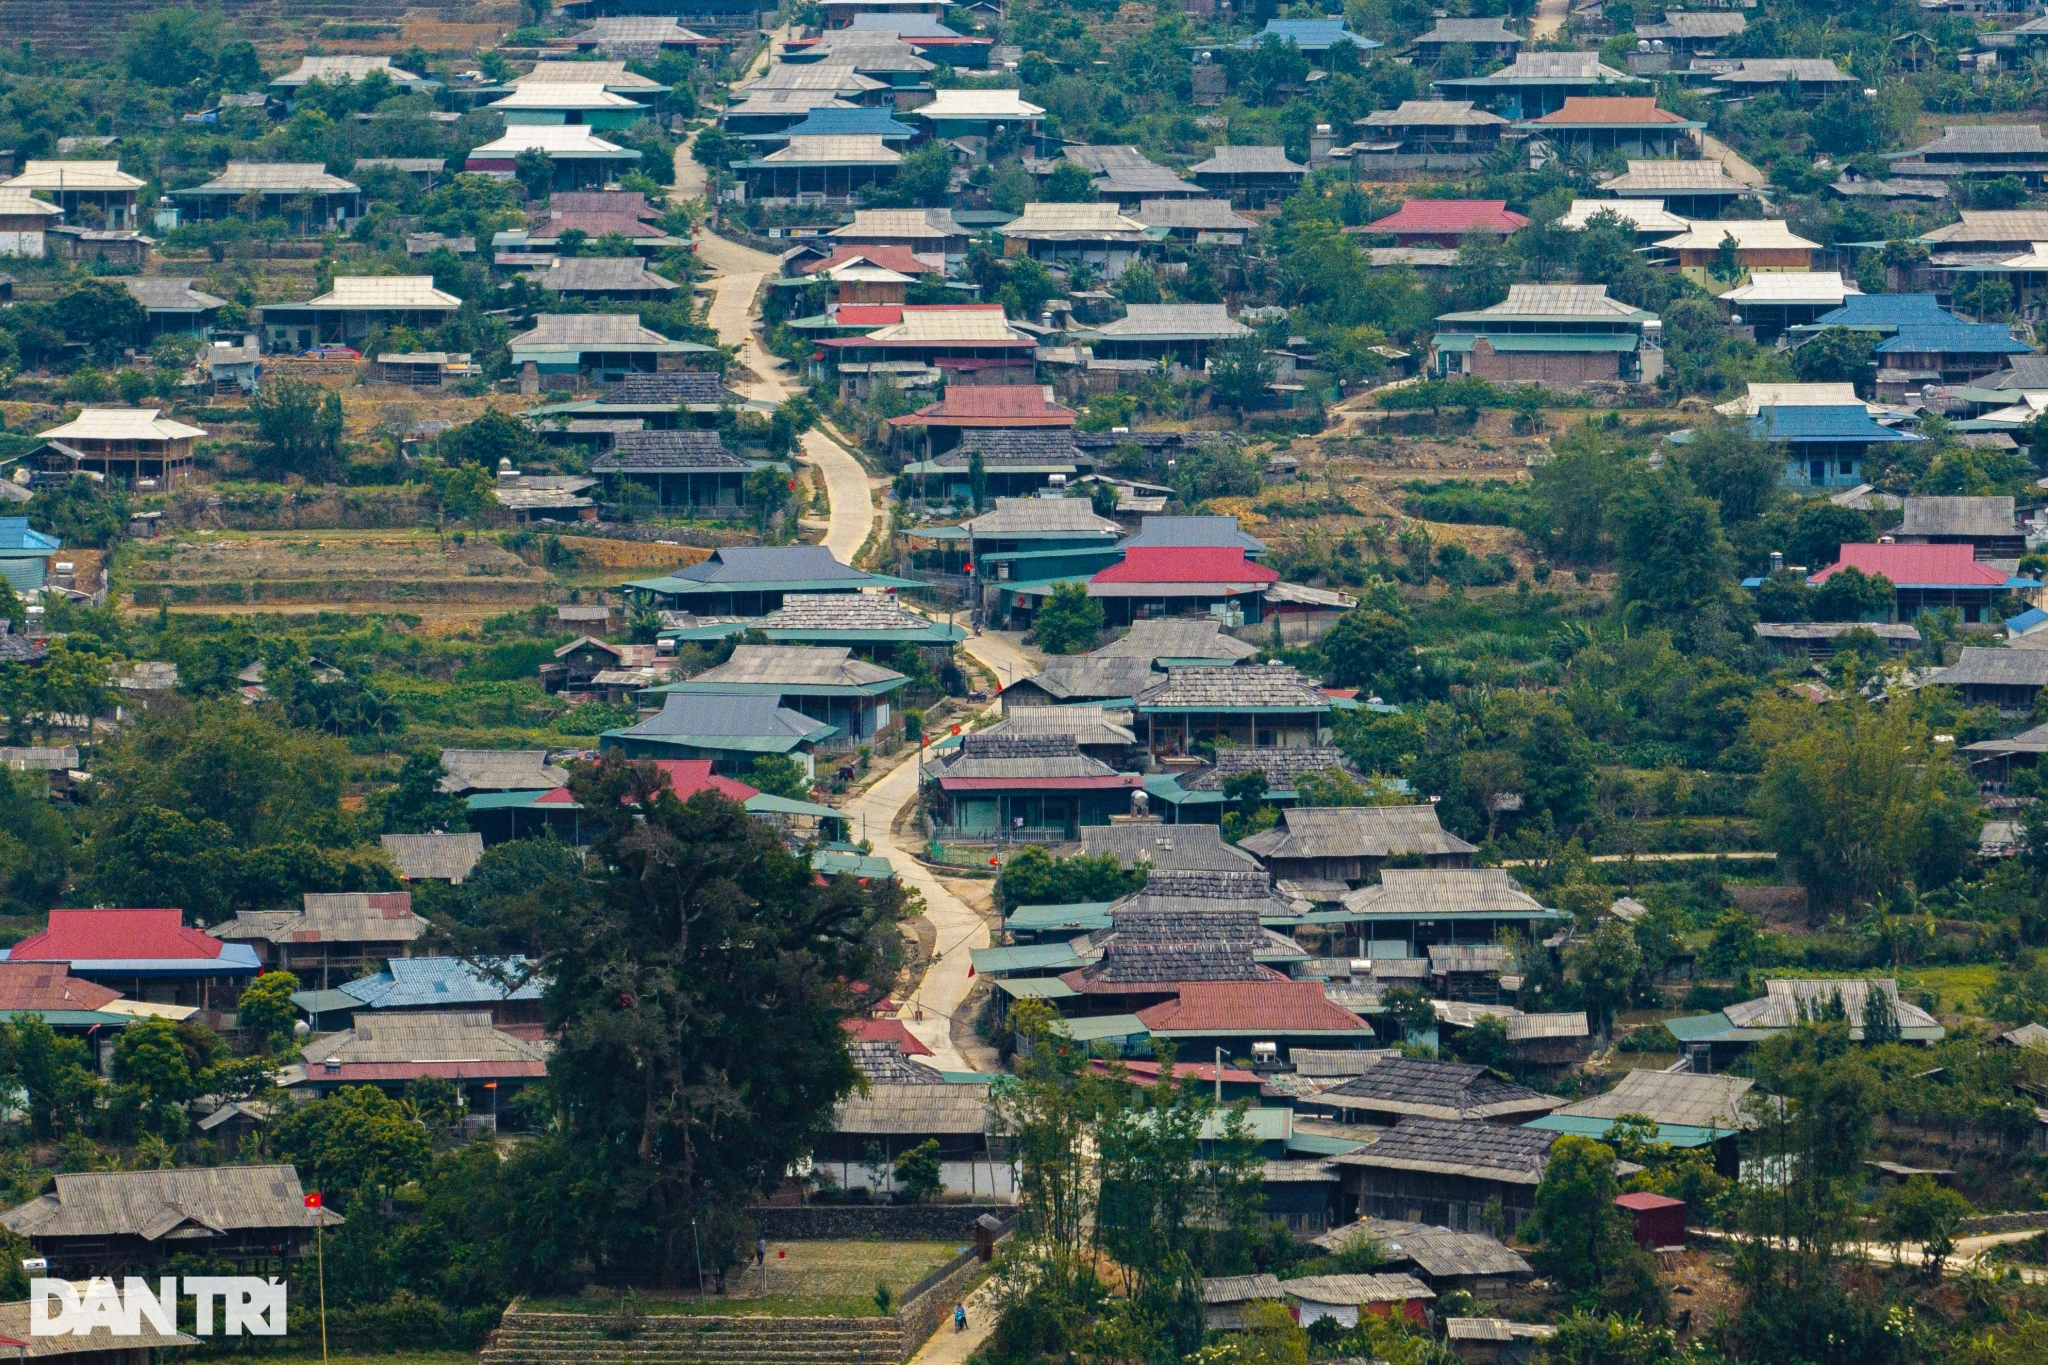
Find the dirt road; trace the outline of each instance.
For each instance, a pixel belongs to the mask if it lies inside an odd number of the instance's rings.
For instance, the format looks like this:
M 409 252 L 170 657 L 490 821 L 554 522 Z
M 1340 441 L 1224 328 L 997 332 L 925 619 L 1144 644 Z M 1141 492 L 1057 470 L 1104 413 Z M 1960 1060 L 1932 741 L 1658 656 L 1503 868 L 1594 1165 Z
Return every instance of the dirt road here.
M 1531 23 L 1531 38 L 1536 41 L 1553 40 L 1557 38 L 1569 14 L 1569 0 L 1539 0 L 1537 11 Z

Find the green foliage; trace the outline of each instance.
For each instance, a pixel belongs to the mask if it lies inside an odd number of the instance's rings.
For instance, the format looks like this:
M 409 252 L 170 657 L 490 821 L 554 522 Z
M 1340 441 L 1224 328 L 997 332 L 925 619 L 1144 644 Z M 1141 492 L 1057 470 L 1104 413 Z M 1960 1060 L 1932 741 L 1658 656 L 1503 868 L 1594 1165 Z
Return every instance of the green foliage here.
M 1112 854 L 1054 859 L 1041 845 L 1027 845 L 1004 862 L 994 885 L 995 902 L 1006 914 L 1022 905 L 1109 902 L 1143 888 L 1149 870 L 1143 866 L 1125 872 Z
M 1051 654 L 1077 654 L 1093 648 L 1106 619 L 1101 600 L 1090 597 L 1084 583 L 1058 583 L 1043 601 L 1034 616 L 1033 625 L 1040 648 Z
M 1213 401 L 1242 415 L 1247 408 L 1266 405 L 1268 397 L 1266 386 L 1273 382 L 1276 371 L 1274 363 L 1266 353 L 1266 344 L 1262 336 L 1255 334 L 1233 338 L 1211 348 L 1209 362 L 1210 384 Z
M 120 487 L 79 476 L 62 485 L 41 489 L 30 501 L 26 510 L 32 528 L 59 537 L 67 548 L 113 549 L 125 532 L 128 515 L 127 501 Z
M 467 462 L 479 465 L 494 475 L 501 461 L 509 459 L 517 469 L 540 452 L 541 446 L 531 427 L 514 416 L 495 409 L 487 409 L 472 421 L 446 430 L 436 438 L 435 451 L 450 465 Z
M 307 380 L 285 377 L 266 381 L 248 405 L 260 437 L 260 465 L 268 476 L 278 480 L 294 474 L 314 482 L 334 480 L 343 473 L 343 414 L 340 394 Z
M 438 755 L 426 750 L 418 750 L 408 755 L 401 767 L 397 782 L 380 797 L 383 833 L 462 832 L 466 827 L 466 808 L 461 798 L 440 791 L 440 783 L 444 774 Z
M 937 1197 L 941 1190 L 940 1148 L 937 1139 L 929 1139 L 905 1151 L 895 1159 L 893 1170 L 894 1177 L 902 1192 L 912 1203 L 927 1202 Z
M 370 1086 L 344 1086 L 327 1098 L 292 1107 L 270 1127 L 269 1140 L 278 1157 L 297 1166 L 303 1187 L 325 1193 L 333 1204 L 352 1212 L 357 1205 L 395 1191 L 425 1175 L 431 1162 L 431 1144 L 424 1129 L 412 1120 L 399 1103 Z
M 294 973 L 279 970 L 264 973 L 245 989 L 235 1003 L 238 1025 L 266 1039 L 273 1048 L 289 1041 L 298 1018 L 297 1008 L 290 997 L 301 987 Z
M 1870 363 L 1878 338 L 1839 327 L 1830 327 L 1816 334 L 1791 351 L 1791 365 L 1798 379 L 1806 383 L 1851 382 L 1867 387 L 1870 379 Z
M 765 794 L 797 800 L 808 799 L 811 785 L 802 765 L 786 755 L 764 754 L 754 758 L 746 782 Z
M 1044 179 L 1039 188 L 1038 197 L 1042 202 L 1065 203 L 1092 203 L 1096 197 L 1092 174 L 1077 162 L 1061 161 Z
M 1413 649 L 1411 627 L 1403 616 L 1363 602 L 1342 615 L 1318 643 L 1324 666 L 1325 681 L 1332 686 L 1366 688 L 1382 696 L 1399 696 L 1411 678 Z

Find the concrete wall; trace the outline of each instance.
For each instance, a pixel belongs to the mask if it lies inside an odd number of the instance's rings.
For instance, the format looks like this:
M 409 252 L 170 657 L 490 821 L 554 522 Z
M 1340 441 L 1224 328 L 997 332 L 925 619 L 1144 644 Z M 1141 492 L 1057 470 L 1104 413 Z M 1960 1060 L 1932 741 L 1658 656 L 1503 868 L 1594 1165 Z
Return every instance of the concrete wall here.
M 940 1169 L 941 1185 L 944 1194 L 989 1197 L 1004 1203 L 1013 1203 L 1016 1198 L 1017 1170 L 1007 1162 L 984 1161 L 942 1161 Z M 870 1172 L 858 1163 L 838 1162 L 826 1164 L 843 1189 L 874 1189 Z M 893 1192 L 901 1188 L 891 1175 L 879 1186 L 884 1191 Z M 984 834 L 996 832 L 992 813 L 987 824 L 979 827 Z

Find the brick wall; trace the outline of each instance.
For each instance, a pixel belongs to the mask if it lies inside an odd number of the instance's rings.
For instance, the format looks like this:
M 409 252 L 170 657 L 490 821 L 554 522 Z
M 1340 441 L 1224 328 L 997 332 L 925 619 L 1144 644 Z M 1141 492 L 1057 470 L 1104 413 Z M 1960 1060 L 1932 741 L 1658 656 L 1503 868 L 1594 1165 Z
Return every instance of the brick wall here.
M 747 1213 L 763 1237 L 781 1241 L 882 1239 L 908 1241 L 972 1241 L 975 1221 L 984 1214 L 991 1214 L 1007 1223 L 1016 1213 L 1014 1205 L 941 1203 L 894 1205 L 813 1205 L 801 1207 L 752 1206 Z
M 1471 353 L 1471 374 L 1495 382 L 1565 384 L 1617 379 L 1619 375 L 1619 355 L 1612 352 L 1579 353 L 1525 352 L 1501 353 L 1482 343 Z

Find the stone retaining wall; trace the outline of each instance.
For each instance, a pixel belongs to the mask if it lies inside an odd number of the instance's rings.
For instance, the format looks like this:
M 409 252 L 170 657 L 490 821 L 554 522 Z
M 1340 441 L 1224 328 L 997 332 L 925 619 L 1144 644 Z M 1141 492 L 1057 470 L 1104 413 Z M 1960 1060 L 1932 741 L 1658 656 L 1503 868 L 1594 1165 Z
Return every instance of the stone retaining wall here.
M 879 1205 L 873 1204 L 813 1205 L 794 1207 L 756 1206 L 747 1210 L 761 1237 L 782 1241 L 835 1240 L 944 1241 L 971 1242 L 976 1219 L 988 1213 L 1007 1223 L 1017 1214 L 1014 1205 L 936 1203 L 932 1204 Z
M 1959 1235 L 1973 1235 L 2035 1229 L 2048 1229 L 2048 1211 L 2035 1211 L 1982 1215 L 1963 1220 L 1959 1227 Z
M 949 1270 L 919 1293 L 899 1305 L 896 1318 L 901 1326 L 904 1357 L 907 1361 L 943 1326 L 966 1287 L 983 1270 L 983 1264 L 972 1250 L 958 1258 Z

